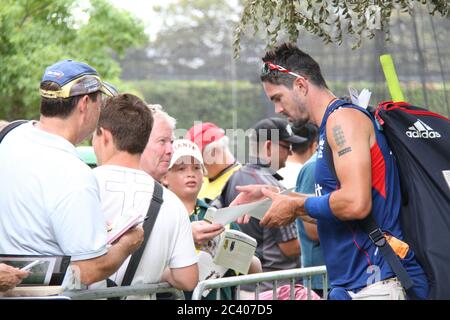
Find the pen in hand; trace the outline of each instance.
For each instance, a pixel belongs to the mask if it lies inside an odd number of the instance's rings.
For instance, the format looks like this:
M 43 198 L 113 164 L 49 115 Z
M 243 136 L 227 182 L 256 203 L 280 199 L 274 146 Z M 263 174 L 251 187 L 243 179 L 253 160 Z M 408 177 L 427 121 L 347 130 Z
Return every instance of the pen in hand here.
M 25 266 L 20 269 L 23 271 L 28 271 L 30 270 L 35 266 L 42 263 L 44 261 L 38 260 L 36 260 L 32 262 Z

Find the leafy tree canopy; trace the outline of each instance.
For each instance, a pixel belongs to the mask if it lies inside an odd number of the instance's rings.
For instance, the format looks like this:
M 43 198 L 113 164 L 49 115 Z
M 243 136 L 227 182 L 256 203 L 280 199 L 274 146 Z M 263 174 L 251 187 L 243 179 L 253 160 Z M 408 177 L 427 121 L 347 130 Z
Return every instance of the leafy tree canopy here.
M 306 0 L 302 1 L 284 0 L 246 0 L 241 19 L 235 33 L 234 48 L 235 56 L 239 56 L 241 37 L 249 26 L 256 32 L 263 26 L 266 30 L 269 46 L 273 46 L 284 31 L 289 35 L 290 41 L 296 42 L 301 28 L 320 37 L 326 43 L 336 43 L 341 44 L 343 40 L 343 35 L 348 34 L 355 39 L 354 47 L 359 47 L 364 37 L 373 38 L 376 30 L 382 30 L 389 39 L 389 24 L 392 13 L 398 7 L 404 12 L 412 13 L 415 2 L 426 6 L 431 15 L 437 13 L 448 19 L 450 15 L 450 5 L 448 0 L 373 0 L 369 1 L 361 0 L 350 1 L 334 0 Z
M 264 42 L 256 37 L 243 37 L 241 55 L 239 60 L 234 60 L 232 55 L 233 31 L 238 21 L 242 8 L 240 1 L 225 0 L 221 1 L 213 0 L 180 0 L 174 3 L 165 4 L 156 9 L 163 23 L 155 38 L 146 47 L 128 51 L 126 58 L 120 61 L 124 71 L 123 75 L 124 79 L 222 79 L 222 80 L 255 78 L 252 62 L 259 61 L 259 56 L 265 49 Z
M 134 16 L 126 11 L 115 8 L 105 0 L 78 1 L 74 0 L 0 0 L 0 79 L 0 118 L 11 119 L 36 117 L 38 115 L 39 87 L 40 79 L 46 66 L 66 58 L 86 62 L 95 67 L 102 77 L 116 83 L 120 74 L 120 68 L 113 56 L 123 56 L 127 48 L 145 43 L 146 39 L 143 23 Z

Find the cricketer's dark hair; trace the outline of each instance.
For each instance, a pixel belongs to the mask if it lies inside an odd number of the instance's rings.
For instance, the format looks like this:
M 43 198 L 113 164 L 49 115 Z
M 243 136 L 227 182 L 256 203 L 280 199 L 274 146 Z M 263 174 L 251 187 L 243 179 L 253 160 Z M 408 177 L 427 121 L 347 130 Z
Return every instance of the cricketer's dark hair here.
M 301 50 L 293 44 L 289 43 L 283 43 L 272 51 L 268 51 L 262 59 L 265 62 L 270 62 L 283 67 L 304 77 L 317 86 L 329 89 L 322 75 L 319 64 L 309 55 Z M 261 81 L 279 85 L 284 85 L 289 88 L 292 87 L 295 77 L 287 73 L 280 72 L 276 70 L 271 70 L 270 72 L 261 74 Z

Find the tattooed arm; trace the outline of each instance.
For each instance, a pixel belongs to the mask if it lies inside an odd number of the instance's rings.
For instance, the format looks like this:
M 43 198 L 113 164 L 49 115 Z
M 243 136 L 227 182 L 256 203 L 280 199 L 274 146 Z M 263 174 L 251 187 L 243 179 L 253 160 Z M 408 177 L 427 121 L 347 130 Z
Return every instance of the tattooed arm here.
M 370 148 L 375 142 L 375 133 L 372 123 L 368 117 L 358 110 L 347 108 L 343 108 L 335 111 L 329 118 L 327 124 L 327 139 L 333 154 L 333 159 L 336 171 L 340 184 L 340 189 L 332 193 L 329 201 L 331 209 L 336 217 L 342 220 L 364 219 L 369 213 L 372 205 L 371 192 L 371 159 Z

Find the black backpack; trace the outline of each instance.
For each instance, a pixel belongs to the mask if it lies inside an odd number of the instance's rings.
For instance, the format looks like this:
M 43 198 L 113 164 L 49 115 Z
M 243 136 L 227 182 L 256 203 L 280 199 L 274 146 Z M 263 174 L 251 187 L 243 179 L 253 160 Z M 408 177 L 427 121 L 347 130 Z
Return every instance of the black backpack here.
M 390 147 L 396 158 L 401 182 L 402 202 L 400 217 L 405 240 L 414 251 L 419 262 L 426 272 L 430 285 L 429 299 L 450 299 L 450 251 L 449 247 L 450 239 L 450 120 L 443 116 L 403 102 L 386 102 L 380 104 L 374 112 L 375 117 L 382 127 Z
M 1 143 L 4 137 L 12 130 L 20 125 L 25 123 L 29 121 L 27 120 L 17 120 L 10 123 L 1 130 L 0 131 L 0 143 Z
M 376 108 L 368 107 L 367 111 L 375 118 L 379 130 L 383 132 L 387 139 L 389 146 L 395 157 L 399 172 L 402 200 L 400 212 L 400 220 L 405 241 L 410 245 L 427 276 L 430 286 L 429 299 L 450 299 L 450 251 L 448 247 L 450 238 L 450 120 L 443 116 L 403 102 L 383 102 Z M 358 222 L 360 226 L 379 249 L 406 290 L 409 298 L 415 299 L 415 293 L 410 290 L 413 283 L 400 261 L 386 241 L 373 216 L 370 214 L 364 219 Z M 326 158 L 335 174 L 334 165 L 329 145 L 325 140 Z M 339 99 L 333 107 L 338 108 L 350 103 Z

